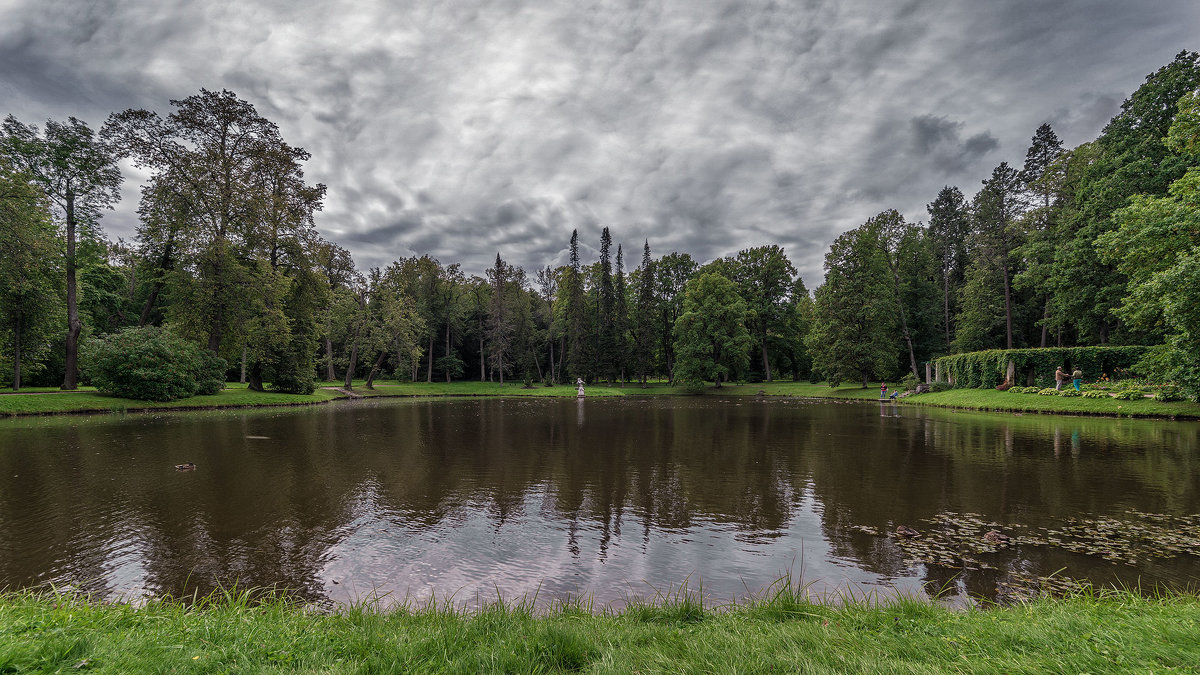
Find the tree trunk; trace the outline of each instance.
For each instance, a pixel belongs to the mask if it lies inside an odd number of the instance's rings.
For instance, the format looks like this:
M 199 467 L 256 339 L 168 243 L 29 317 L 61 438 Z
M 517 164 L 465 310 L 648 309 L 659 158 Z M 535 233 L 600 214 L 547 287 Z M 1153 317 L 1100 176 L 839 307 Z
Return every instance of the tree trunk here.
M 897 302 L 897 306 L 901 321 L 902 333 L 907 345 L 910 358 L 910 369 L 914 377 L 919 378 L 918 369 L 911 335 L 907 325 L 906 314 L 900 292 L 900 282 L 898 272 L 896 268 L 892 266 L 892 273 L 894 285 L 894 296 Z
M 66 208 L 67 244 L 66 267 L 68 329 L 66 338 L 65 359 L 65 373 L 61 390 L 77 390 L 78 370 L 78 340 L 82 327 L 77 304 L 76 259 L 75 261 L 76 242 L 76 226 L 74 210 L 74 193 L 68 190 L 66 197 Z
M 344 381 L 344 388 L 348 390 L 352 389 L 352 379 L 357 363 L 358 352 L 357 337 L 357 331 L 352 341 L 349 362 Z
M 480 366 L 480 382 L 483 382 L 487 380 L 485 363 L 484 341 L 481 335 L 479 342 Z
M 243 345 L 241 360 L 240 378 L 239 382 L 245 385 L 247 374 L 247 353 L 248 351 L 246 345 Z
M 326 363 L 326 381 L 334 381 L 336 377 L 333 360 L 332 345 L 332 341 L 327 332 L 325 339 Z
M 772 382 L 772 375 L 767 346 L 766 337 L 764 334 L 762 340 L 762 350 L 765 378 L 767 382 Z
M 949 305 L 949 276 L 948 271 L 943 271 L 944 299 L 944 318 L 945 342 L 947 353 L 949 353 L 951 346 L 950 316 Z
M 555 370 L 555 365 L 553 343 L 553 339 L 548 340 L 549 348 L 549 361 L 548 365 L 550 372 L 550 380 L 552 384 L 556 383 Z
M 434 338 L 432 334 L 429 339 L 428 348 L 427 371 L 427 383 L 432 383 L 432 373 L 434 354 L 433 350 L 434 346 Z
M 563 376 L 563 368 L 566 351 L 565 345 L 567 340 L 564 335 L 560 340 L 559 361 L 558 359 L 557 372 L 559 377 L 565 379 Z
M 450 339 L 450 322 L 447 321 L 445 340 L 445 354 L 447 365 L 449 362 L 449 358 L 451 354 Z M 446 383 L 451 383 L 451 377 L 448 367 L 445 374 Z
M 387 353 L 386 349 L 381 351 L 367 377 L 365 385 L 367 389 L 374 390 L 373 383 L 374 379 L 380 370 Z
M 248 381 L 249 379 L 248 388 L 249 390 L 261 392 L 264 391 L 262 373 L 261 363 L 256 361 L 249 367 Z
M 152 286 L 151 291 L 144 305 L 140 315 L 138 327 L 144 327 L 148 322 L 150 313 L 156 303 L 161 287 L 161 283 L 156 281 Z
M 139 327 L 144 327 L 148 322 L 150 314 L 157 301 L 159 295 L 163 286 L 163 283 L 160 277 L 156 277 L 152 285 L 151 291 L 143 307 L 139 321 Z M 164 252 L 159 264 L 159 274 L 165 272 L 172 264 L 171 260 L 173 252 L 173 239 L 169 238 L 164 248 Z M 133 294 L 133 283 L 131 279 L 131 287 L 130 297 L 132 300 Z
M 22 313 L 18 312 L 16 316 L 16 320 L 14 324 L 13 340 L 14 348 L 14 367 L 12 385 L 13 392 L 19 391 L 21 387 L 21 345 Z
M 499 383 L 502 387 L 504 383 L 504 376 L 503 357 L 501 353 L 497 360 L 498 365 Z
M 1040 347 L 1043 348 L 1047 347 L 1048 339 L 1048 320 L 1050 312 L 1050 297 L 1047 296 L 1044 309 L 1040 343 Z
M 1006 323 L 1006 341 L 1007 349 L 1013 349 L 1012 311 L 1011 302 L 1011 292 L 1009 274 L 1007 264 L 1007 259 L 1004 259 L 1002 267 L 1003 275 Z

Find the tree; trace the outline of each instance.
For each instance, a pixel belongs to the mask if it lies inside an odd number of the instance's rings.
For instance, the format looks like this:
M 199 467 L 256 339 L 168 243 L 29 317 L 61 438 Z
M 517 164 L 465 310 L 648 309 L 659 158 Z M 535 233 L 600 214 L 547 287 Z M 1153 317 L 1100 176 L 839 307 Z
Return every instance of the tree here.
M 596 352 L 597 360 L 597 373 L 611 383 L 616 378 L 617 372 L 618 349 L 616 329 L 615 307 L 616 303 L 610 253 L 612 240 L 608 227 L 603 227 L 601 235 L 599 265 L 599 281 L 598 286 Z
M 555 326 L 556 322 L 554 308 L 557 297 L 558 287 L 558 276 L 553 268 L 549 265 L 537 271 L 536 279 L 540 293 L 540 299 L 546 318 L 547 328 L 545 341 L 549 350 L 548 380 L 555 384 L 558 380 L 555 370 L 554 344 L 556 331 Z
M 618 245 L 614 283 L 614 311 L 613 324 L 615 367 L 622 383 L 626 381 L 629 352 L 629 319 L 627 290 L 622 247 Z
M 690 390 L 698 390 L 702 381 L 711 380 L 720 388 L 722 379 L 744 371 L 748 364 L 752 339 L 746 326 L 749 310 L 744 300 L 738 295 L 736 284 L 723 276 L 713 273 L 705 273 L 686 283 L 682 311 L 675 325 L 675 351 L 677 355 L 676 378 Z
M 515 339 L 522 326 L 520 321 L 524 318 L 520 304 L 524 298 L 522 291 L 524 275 L 523 270 L 516 268 L 501 259 L 501 255 L 497 253 L 495 265 L 487 271 L 488 281 L 491 286 L 492 294 L 487 316 L 487 333 L 491 360 L 498 373 L 500 385 L 504 384 L 505 360 L 513 350 Z
M 786 309 L 797 271 L 778 244 L 740 250 L 735 259 L 725 260 L 733 280 L 737 283 L 740 296 L 745 299 L 751 312 L 750 329 L 761 352 L 764 376 L 767 381 L 773 380 L 769 341 L 769 336 L 779 334 L 786 329 Z
M 1200 165 L 1189 168 L 1183 177 L 1171 184 L 1166 197 L 1139 195 L 1132 198 L 1128 206 L 1115 212 L 1114 217 L 1119 229 L 1101 236 L 1097 243 L 1103 259 L 1129 278 L 1129 292 L 1117 314 L 1138 328 L 1160 331 L 1167 336 L 1168 350 L 1165 355 L 1165 370 L 1158 374 L 1176 380 L 1193 399 L 1200 399 Z M 1194 93 L 1180 99 L 1176 119 L 1167 137 L 1168 147 L 1178 154 L 1194 156 L 1200 145 L 1200 96 Z
M 26 126 L 9 114 L 4 123 L 0 143 L 4 152 L 45 194 L 61 213 L 65 227 L 65 267 L 67 328 L 65 348 L 65 369 L 62 390 L 77 389 L 78 371 L 78 344 L 83 325 L 79 315 L 76 270 L 77 235 L 82 227 L 95 227 L 103 209 L 109 208 L 120 199 L 121 172 L 117 166 L 117 156 L 110 146 L 95 135 L 87 124 L 73 117 L 62 123 L 48 120 L 43 134 L 33 125 Z
M 206 334 L 208 349 L 219 353 L 226 337 L 254 318 L 265 321 L 274 308 L 259 301 L 257 295 L 265 276 L 254 261 L 263 259 L 272 269 L 283 238 L 316 240 L 307 235 L 314 211 L 320 209 L 325 186 L 305 184 L 301 163 L 310 157 L 304 150 L 286 145 L 276 125 L 258 114 L 254 106 L 226 90 L 217 93 L 202 88 L 199 94 L 170 102 L 176 109 L 165 118 L 146 110 L 127 110 L 109 117 L 102 134 L 137 166 L 151 170 L 160 189 L 142 195 L 177 202 L 168 207 L 186 219 L 181 247 L 188 257 L 188 276 L 177 274 L 172 279 L 189 287 L 184 292 L 192 302 L 187 306 L 174 308 L 175 318 Z
M 656 323 L 657 308 L 656 291 L 655 266 L 651 256 L 650 248 L 647 239 L 644 244 L 642 263 L 637 272 L 637 278 L 634 285 L 637 290 L 637 298 L 635 309 L 634 363 L 637 376 L 642 385 L 646 387 L 647 377 L 652 367 L 655 344 L 657 338 Z
M 1195 163 L 1195 155 L 1172 152 L 1164 143 L 1177 109 L 1178 100 L 1200 87 L 1200 53 L 1182 51 L 1168 64 L 1148 76 L 1142 86 L 1123 102 L 1121 110 L 1083 154 L 1076 149 L 1071 167 L 1079 173 L 1067 177 L 1072 190 L 1071 207 L 1063 215 L 1063 232 L 1049 280 L 1057 311 L 1074 326 L 1082 341 L 1108 343 L 1112 332 L 1121 328 L 1117 311 L 1127 294 L 1127 279 L 1113 265 L 1104 263 L 1096 244 L 1102 235 L 1116 228 L 1112 215 L 1134 195 L 1160 196 Z M 1141 342 L 1143 336 L 1128 336 Z
M 566 299 L 567 347 L 568 373 L 571 377 L 587 379 L 586 324 L 583 280 L 578 249 L 578 230 L 573 230 L 570 242 L 570 257 L 565 281 Z
M 861 378 L 864 389 L 870 377 L 885 377 L 894 371 L 896 364 L 894 329 L 897 311 L 887 262 L 874 225 L 870 222 L 841 235 L 833 243 L 825 259 L 825 281 L 815 292 L 812 321 L 806 345 L 813 358 L 813 367 L 824 375 L 833 387 L 846 380 Z
M 661 336 L 664 364 L 669 380 L 673 383 L 675 379 L 676 354 L 672 337 L 676 323 L 682 312 L 685 286 L 695 273 L 699 265 L 686 253 L 671 252 L 658 260 L 655 266 L 655 277 L 658 284 L 658 297 L 662 324 Z
M 0 339 L 0 356 L 11 365 L 11 383 L 13 391 L 20 391 L 25 371 L 41 368 L 40 358 L 51 348 L 53 332 L 58 328 L 54 318 L 60 307 L 56 290 L 60 282 L 56 238 L 48 201 L 24 174 L 17 173 L 4 156 L 0 154 Z
M 1014 276 L 1014 288 L 1026 290 L 1042 299 L 1042 310 L 1040 346 L 1047 347 L 1052 298 L 1049 282 L 1055 249 L 1059 248 L 1058 231 L 1054 224 L 1066 164 L 1060 161 L 1063 155 L 1062 143 L 1049 124 L 1042 124 L 1036 131 L 1026 155 L 1026 160 L 1021 173 L 1021 179 L 1034 206 L 1025 216 L 1025 241 L 1015 253 L 1024 263 L 1024 268 Z
M 910 331 L 904 297 L 908 289 L 902 282 L 900 273 L 903 252 L 901 248 L 902 242 L 913 234 L 914 226 L 910 226 L 899 212 L 893 209 L 879 213 L 867 221 L 867 227 L 876 231 L 892 278 L 893 292 L 900 321 L 901 334 L 907 346 L 910 368 L 914 377 L 919 377 L 912 335 Z
M 928 230 L 934 256 L 938 264 L 943 290 L 943 328 L 945 339 L 945 351 L 950 352 L 954 329 L 953 318 L 957 313 L 957 296 L 963 282 L 968 259 L 967 252 L 967 239 L 970 229 L 969 214 L 964 196 L 957 187 L 945 186 L 927 207 L 930 218 Z
M 1004 335 L 1006 348 L 1013 349 L 1013 305 L 1012 294 L 1013 252 L 1020 243 L 1020 234 L 1017 222 L 1025 206 L 1019 172 L 1003 161 L 984 182 L 972 203 L 973 242 L 973 261 L 967 275 L 974 275 L 974 283 L 968 283 L 965 292 L 990 294 L 996 292 L 984 279 L 999 279 L 1001 287 L 1005 325 Z
M 351 284 L 357 275 L 353 260 L 348 251 L 334 243 L 321 240 L 317 243 L 313 250 L 314 261 L 325 281 L 326 289 L 326 303 L 322 310 L 324 325 L 323 335 L 325 359 L 325 380 L 332 381 L 336 379 L 334 366 L 333 328 L 335 296 L 338 292 Z

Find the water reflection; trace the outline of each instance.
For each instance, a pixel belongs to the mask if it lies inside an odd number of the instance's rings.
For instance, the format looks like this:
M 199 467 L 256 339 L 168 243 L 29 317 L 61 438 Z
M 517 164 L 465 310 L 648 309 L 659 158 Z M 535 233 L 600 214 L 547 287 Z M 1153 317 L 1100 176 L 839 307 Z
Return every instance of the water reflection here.
M 1074 553 L 1029 547 L 1010 553 L 996 570 L 964 570 L 908 565 L 892 537 L 874 535 L 948 511 L 978 513 L 995 522 L 1051 527 L 1074 515 L 1125 517 L 1128 509 L 1173 514 L 1198 513 L 1197 425 L 1188 423 L 960 413 L 881 404 L 880 422 L 872 422 L 873 403 L 702 399 L 373 401 L 297 411 L 7 421 L 0 425 L 0 587 L 68 582 L 111 595 L 206 592 L 218 583 L 286 587 L 307 598 L 345 600 L 369 592 L 461 598 L 592 592 L 604 603 L 699 576 L 708 592 L 726 599 L 759 587 L 789 568 L 825 582 L 914 587 L 926 583 L 991 597 L 1004 574 L 1049 572 L 1066 566 L 1073 576 L 1109 581 L 1187 583 L 1196 579 L 1197 558 L 1188 555 L 1128 566 Z M 195 472 L 177 473 L 173 467 L 188 461 L 199 465 Z

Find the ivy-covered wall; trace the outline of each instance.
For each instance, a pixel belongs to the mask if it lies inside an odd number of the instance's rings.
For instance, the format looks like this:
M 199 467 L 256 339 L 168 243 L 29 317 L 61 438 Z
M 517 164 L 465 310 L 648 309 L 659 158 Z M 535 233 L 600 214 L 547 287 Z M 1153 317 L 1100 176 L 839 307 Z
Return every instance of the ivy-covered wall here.
M 1102 374 L 1115 375 L 1114 371 L 1130 369 L 1150 348 L 1143 346 L 1093 346 L 1089 347 L 1017 349 L 1009 350 L 999 349 L 972 352 L 947 356 L 934 360 L 934 368 L 940 368 L 940 381 L 952 381 L 957 387 L 985 388 L 998 386 L 1005 380 L 1008 362 L 1012 361 L 1015 366 L 1015 385 L 1053 386 L 1055 369 L 1062 365 L 1069 375 L 1076 367 L 1083 371 L 1085 379 L 1092 380 L 1100 378 Z

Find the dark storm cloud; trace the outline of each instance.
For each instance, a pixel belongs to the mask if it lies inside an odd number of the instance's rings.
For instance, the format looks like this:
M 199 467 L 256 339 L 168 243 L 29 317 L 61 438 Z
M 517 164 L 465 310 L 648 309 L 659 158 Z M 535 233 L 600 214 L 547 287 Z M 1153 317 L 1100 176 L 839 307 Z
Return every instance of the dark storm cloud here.
M 1035 127 L 1048 120 L 1069 146 L 1091 139 L 1145 76 L 1194 43 L 1200 8 L 1192 2 L 1125 3 L 1117 0 L 868 2 L 740 0 L 600 0 L 590 3 L 551 3 L 517 0 L 395 3 L 303 0 L 247 2 L 0 0 L 0 111 L 32 122 L 74 114 L 99 126 L 109 112 L 135 106 L 169 112 L 168 100 L 208 89 L 231 88 L 279 125 L 288 140 L 313 152 L 306 176 L 330 187 L 318 228 L 351 250 L 363 267 L 425 252 L 479 274 L 499 253 L 527 269 L 565 262 L 570 231 L 578 228 L 584 257 L 594 260 L 601 227 L 609 226 L 634 266 L 646 237 L 657 255 L 680 249 L 704 260 L 768 242 L 784 245 L 811 287 L 820 282 L 823 253 L 834 236 L 886 208 L 898 208 L 915 222 L 943 184 L 959 184 L 969 195 L 1002 159 L 1019 164 Z M 104 220 L 111 235 L 132 233 L 139 175 L 130 172 L 124 203 Z

